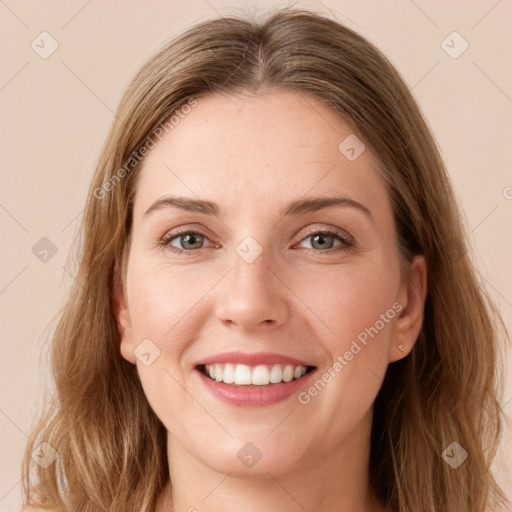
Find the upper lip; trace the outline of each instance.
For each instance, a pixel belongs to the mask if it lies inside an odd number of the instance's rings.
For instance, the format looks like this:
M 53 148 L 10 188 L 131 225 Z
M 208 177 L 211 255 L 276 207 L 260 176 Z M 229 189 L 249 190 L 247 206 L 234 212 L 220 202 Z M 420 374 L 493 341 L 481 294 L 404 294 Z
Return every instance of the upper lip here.
M 314 366 L 311 363 L 288 356 L 280 354 L 267 352 L 248 353 L 240 352 L 226 352 L 205 358 L 197 362 L 195 366 L 208 365 L 218 363 L 232 363 L 245 364 L 250 366 L 278 364 L 298 366 L 300 365 L 307 366 Z

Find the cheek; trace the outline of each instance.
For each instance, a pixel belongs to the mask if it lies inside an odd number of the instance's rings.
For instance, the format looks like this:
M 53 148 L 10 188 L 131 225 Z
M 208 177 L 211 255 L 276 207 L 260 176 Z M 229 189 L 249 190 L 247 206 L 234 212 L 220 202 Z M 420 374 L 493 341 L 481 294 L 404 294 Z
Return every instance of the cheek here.
M 320 279 L 309 281 L 310 287 L 302 289 L 302 296 L 308 296 L 308 305 L 323 322 L 316 332 L 326 354 L 325 368 L 320 373 L 319 377 L 328 389 L 325 398 L 330 397 L 327 401 L 334 404 L 341 400 L 346 405 L 338 411 L 357 410 L 363 412 L 369 408 L 379 389 L 387 368 L 389 348 L 392 341 L 393 324 L 396 320 L 400 306 L 397 301 L 400 282 L 399 264 L 392 265 L 382 259 L 382 263 L 375 261 L 363 267 L 340 268 L 339 272 L 329 272 L 329 278 L 322 286 Z M 337 414 L 336 410 L 330 410 L 330 414 Z
M 370 264 L 333 267 L 322 269 L 307 279 L 297 279 L 294 284 L 298 297 L 304 297 L 306 304 L 324 325 L 322 339 L 328 344 L 329 352 L 337 354 L 359 336 L 364 342 L 364 333 L 377 323 L 377 329 L 387 336 L 393 319 L 396 315 L 392 307 L 398 296 L 400 281 L 398 264 L 393 265 L 383 260 L 381 262 L 374 260 Z M 385 320 L 380 320 L 383 314 Z
M 168 343 L 174 345 L 171 340 L 181 339 L 185 327 L 198 310 L 197 306 L 208 291 L 213 288 L 219 277 L 205 269 L 200 273 L 188 266 L 176 266 L 172 268 L 168 265 L 156 265 L 150 262 L 146 264 L 142 261 L 134 263 L 131 269 L 131 280 L 128 284 L 128 298 L 130 305 L 130 310 L 134 333 L 139 337 L 147 337 L 154 339 L 156 343 Z
M 191 270 L 185 270 L 185 266 L 172 268 L 134 257 L 129 268 L 127 289 L 133 332 L 134 346 L 144 346 L 144 352 L 149 352 L 150 364 L 146 365 L 143 358 L 138 358 L 137 367 L 142 386 L 149 404 L 167 428 L 176 423 L 175 418 L 186 409 L 189 414 L 201 416 L 201 411 L 195 402 L 190 402 L 182 391 L 186 375 L 186 369 L 181 366 L 183 356 L 193 337 L 190 326 L 197 310 L 196 306 L 206 291 L 204 280 L 191 278 Z
M 349 429 L 357 424 L 370 408 L 380 388 L 387 368 L 389 346 L 392 341 L 392 332 L 400 307 L 396 301 L 400 282 L 399 268 L 383 261 L 382 265 L 376 262 L 363 268 L 346 268 L 330 275 L 329 286 L 312 286 L 309 297 L 315 302 L 309 304 L 330 330 L 323 329 L 320 339 L 328 356 L 328 360 L 311 386 L 301 398 L 301 403 L 315 408 L 315 413 L 325 421 L 334 436 L 338 428 Z M 336 417 L 340 421 L 332 421 Z

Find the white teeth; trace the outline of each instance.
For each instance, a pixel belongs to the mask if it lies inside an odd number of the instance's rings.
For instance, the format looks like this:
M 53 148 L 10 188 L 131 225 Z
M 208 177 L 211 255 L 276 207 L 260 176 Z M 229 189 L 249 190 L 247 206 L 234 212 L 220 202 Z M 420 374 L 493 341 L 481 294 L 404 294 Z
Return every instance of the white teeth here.
M 219 364 L 205 365 L 205 372 L 213 380 L 239 386 L 244 385 L 266 385 L 292 381 L 301 377 L 306 373 L 306 367 L 302 365 L 297 366 L 276 364 L 271 366 L 265 365 L 258 365 L 253 367 L 243 364 L 235 364 L 227 363 L 225 364 Z
M 294 367 L 290 365 L 287 365 L 283 373 L 283 381 L 285 382 L 289 382 L 293 379 L 294 373 Z
M 271 370 L 270 373 L 270 382 L 273 383 L 278 383 L 282 381 L 283 374 L 282 370 L 281 365 L 273 365 Z
M 226 364 L 224 368 L 223 377 L 222 381 L 228 384 L 234 383 L 235 379 L 235 366 L 232 364 Z
M 251 374 L 251 370 L 249 366 L 241 364 L 236 366 L 234 378 L 234 385 L 250 385 L 252 382 Z
M 269 378 L 269 371 L 267 366 L 263 365 L 259 365 L 254 368 L 252 374 L 252 384 L 257 385 L 268 385 L 270 381 Z

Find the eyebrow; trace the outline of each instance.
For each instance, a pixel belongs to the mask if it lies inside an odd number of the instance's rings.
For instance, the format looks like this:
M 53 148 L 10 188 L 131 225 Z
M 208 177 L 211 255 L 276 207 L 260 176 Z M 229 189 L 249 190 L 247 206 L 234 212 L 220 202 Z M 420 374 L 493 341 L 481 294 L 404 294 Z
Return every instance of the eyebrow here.
M 370 218 L 374 223 L 374 219 L 371 212 L 367 207 L 352 199 L 338 196 L 339 197 L 317 197 L 297 199 L 291 202 L 280 211 L 279 216 L 284 217 L 290 215 L 298 215 L 318 211 L 326 208 L 338 206 L 343 206 L 356 208 Z M 196 212 L 207 215 L 212 215 L 216 216 L 220 215 L 220 208 L 218 204 L 210 201 L 205 200 L 174 196 L 165 196 L 154 202 L 146 211 L 143 217 L 147 217 L 152 212 L 165 208 L 171 207 L 187 211 Z

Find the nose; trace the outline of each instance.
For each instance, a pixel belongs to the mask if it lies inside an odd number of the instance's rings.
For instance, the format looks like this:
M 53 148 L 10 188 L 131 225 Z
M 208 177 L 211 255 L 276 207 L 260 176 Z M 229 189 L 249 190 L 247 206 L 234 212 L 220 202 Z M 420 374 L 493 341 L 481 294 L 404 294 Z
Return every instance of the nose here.
M 233 267 L 224 281 L 217 297 L 216 315 L 221 322 L 230 326 L 236 325 L 243 331 L 252 332 L 263 329 L 275 328 L 285 323 L 290 315 L 290 292 L 276 270 L 267 252 L 263 251 L 254 261 L 249 262 L 236 254 L 233 263 Z

